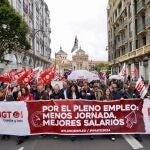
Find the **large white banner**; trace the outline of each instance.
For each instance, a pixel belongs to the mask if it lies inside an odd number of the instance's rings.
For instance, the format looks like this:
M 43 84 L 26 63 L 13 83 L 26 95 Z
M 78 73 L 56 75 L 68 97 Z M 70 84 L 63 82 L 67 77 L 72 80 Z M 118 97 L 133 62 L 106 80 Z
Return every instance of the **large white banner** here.
M 150 134 L 150 99 L 144 99 L 144 103 L 142 111 L 143 113 L 143 118 L 145 125 L 145 129 L 147 134 Z
M 26 104 L 25 102 L 0 102 L 0 134 L 4 134 L 19 135 L 29 135 L 30 133 L 30 129 L 28 121 L 28 113 L 27 109 Z

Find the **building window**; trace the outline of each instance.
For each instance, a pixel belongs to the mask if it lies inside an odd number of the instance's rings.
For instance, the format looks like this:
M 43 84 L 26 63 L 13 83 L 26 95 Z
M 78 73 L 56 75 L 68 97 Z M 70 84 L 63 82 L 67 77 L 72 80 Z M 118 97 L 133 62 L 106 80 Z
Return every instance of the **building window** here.
M 143 46 L 146 45 L 146 36 L 145 36 L 142 38 Z
M 139 44 L 138 38 L 136 41 L 136 49 L 140 48 L 139 47 L 138 43 Z
M 131 4 L 129 4 L 129 13 L 128 11 L 129 15 L 129 19 L 130 18 L 132 13 L 131 9 L 132 11 Z
M 129 35 L 131 38 L 132 34 L 132 24 L 130 22 L 129 27 Z
M 82 69 L 82 63 L 80 63 L 80 69 Z
M 132 50 L 132 42 L 129 43 L 129 49 L 131 53 Z

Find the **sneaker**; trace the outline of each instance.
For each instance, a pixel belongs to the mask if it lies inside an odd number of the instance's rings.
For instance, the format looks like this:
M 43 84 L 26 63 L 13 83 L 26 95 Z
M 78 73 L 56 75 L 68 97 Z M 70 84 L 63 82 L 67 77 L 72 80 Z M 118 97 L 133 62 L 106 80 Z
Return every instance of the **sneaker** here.
M 111 137 L 111 140 L 114 141 L 116 140 L 115 137 Z
M 58 139 L 59 137 L 58 136 L 54 136 L 54 139 Z
M 71 141 L 75 141 L 76 139 L 76 137 L 75 136 L 71 136 Z
M 143 140 L 141 136 L 140 135 L 136 135 L 135 137 L 139 142 L 143 142 Z
M 94 135 L 90 136 L 90 140 L 94 140 L 94 136 L 92 136 Z
M 17 145 L 19 145 L 23 143 L 25 141 L 21 140 L 18 140 L 17 143 Z

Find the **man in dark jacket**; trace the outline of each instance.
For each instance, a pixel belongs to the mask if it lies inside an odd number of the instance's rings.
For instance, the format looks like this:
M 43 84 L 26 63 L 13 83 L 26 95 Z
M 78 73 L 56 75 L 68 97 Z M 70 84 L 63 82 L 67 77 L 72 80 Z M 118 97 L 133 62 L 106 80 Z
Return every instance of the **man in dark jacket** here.
M 60 93 L 60 88 L 58 84 L 57 83 L 54 87 L 53 92 L 50 96 L 50 99 L 65 99 L 64 95 L 61 91 Z
M 136 85 L 136 84 L 132 82 L 130 85 L 130 86 L 127 92 L 125 93 L 124 94 L 124 98 L 126 99 L 139 98 L 140 98 L 140 96 L 138 92 L 135 87 Z M 142 140 L 141 135 L 137 134 L 134 135 L 137 140 L 141 142 L 142 142 Z
M 123 98 L 123 93 L 118 89 L 118 85 L 115 83 L 113 83 L 112 87 L 113 89 L 112 94 L 111 92 L 113 100 L 118 100 L 122 98 Z
M 94 93 L 91 89 L 90 91 L 89 83 L 88 82 L 84 82 L 83 84 L 83 88 L 80 92 L 80 97 L 83 99 L 89 100 L 93 100 L 96 99 L 94 95 Z M 94 136 L 92 135 L 89 137 L 92 141 L 94 138 Z
M 37 87 L 36 85 L 31 85 L 30 93 L 33 95 L 34 99 L 35 100 L 39 100 L 39 96 L 38 92 Z
M 80 91 L 80 95 L 82 99 L 93 100 L 95 99 L 94 92 L 91 90 L 90 90 L 88 82 L 84 82 L 83 87 L 84 88 Z
M 59 91 L 63 94 L 61 95 L 64 95 L 64 99 L 68 99 L 68 92 L 69 94 L 68 83 L 65 81 L 63 81 L 63 89 L 62 89 Z

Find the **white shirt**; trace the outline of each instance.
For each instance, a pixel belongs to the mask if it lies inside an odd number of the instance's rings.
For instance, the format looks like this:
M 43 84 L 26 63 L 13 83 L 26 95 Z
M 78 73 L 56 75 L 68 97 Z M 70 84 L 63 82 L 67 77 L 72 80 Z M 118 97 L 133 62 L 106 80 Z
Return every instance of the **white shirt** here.
M 72 99 L 76 99 L 76 95 L 75 92 L 73 92 L 72 97 Z
M 67 97 L 67 90 L 65 88 L 64 93 L 64 95 L 65 99 L 69 99 Z

